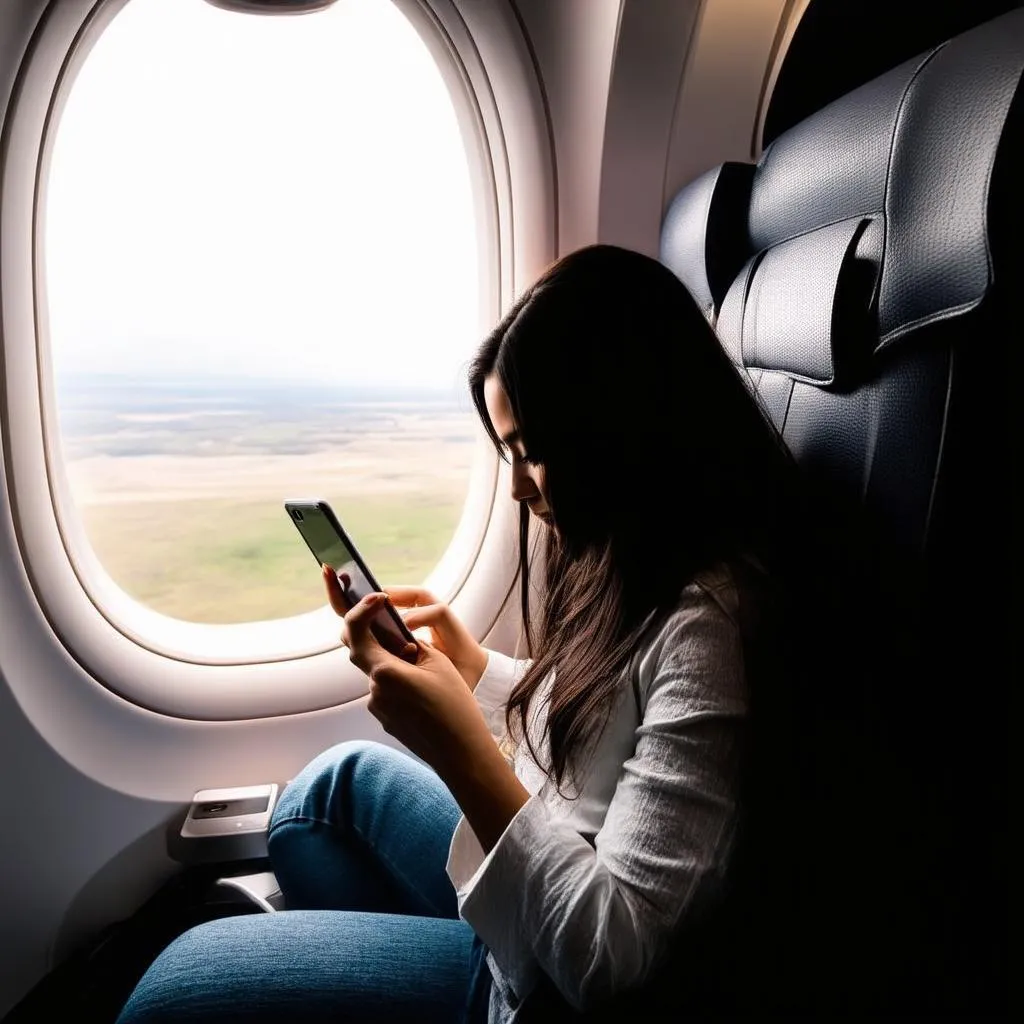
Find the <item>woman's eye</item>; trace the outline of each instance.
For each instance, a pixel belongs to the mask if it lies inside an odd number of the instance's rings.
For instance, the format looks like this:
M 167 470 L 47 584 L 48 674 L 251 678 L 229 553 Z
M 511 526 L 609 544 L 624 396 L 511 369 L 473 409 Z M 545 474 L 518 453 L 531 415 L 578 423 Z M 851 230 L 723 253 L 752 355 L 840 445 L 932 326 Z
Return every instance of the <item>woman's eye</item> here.
M 534 465 L 538 462 L 526 452 L 520 454 L 507 445 L 503 444 L 500 449 L 501 456 L 508 462 L 517 462 L 529 465 Z

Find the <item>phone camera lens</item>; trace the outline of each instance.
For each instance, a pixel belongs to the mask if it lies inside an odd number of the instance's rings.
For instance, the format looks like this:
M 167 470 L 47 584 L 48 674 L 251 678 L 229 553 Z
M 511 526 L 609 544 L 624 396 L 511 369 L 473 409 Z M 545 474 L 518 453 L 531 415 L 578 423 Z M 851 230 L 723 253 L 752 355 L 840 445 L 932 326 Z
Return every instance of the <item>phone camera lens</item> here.
M 300 509 L 292 509 L 292 515 L 295 521 L 299 522 L 303 522 L 303 515 Z

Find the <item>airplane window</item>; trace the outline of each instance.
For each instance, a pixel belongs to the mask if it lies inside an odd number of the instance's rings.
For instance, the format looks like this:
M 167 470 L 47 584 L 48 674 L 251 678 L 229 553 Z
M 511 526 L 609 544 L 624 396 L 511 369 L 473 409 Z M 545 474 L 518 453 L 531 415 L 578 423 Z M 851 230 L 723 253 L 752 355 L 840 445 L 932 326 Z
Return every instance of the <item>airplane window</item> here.
M 284 498 L 323 497 L 331 502 L 381 583 L 422 582 L 447 548 L 464 506 L 477 427 L 464 386 L 464 367 L 481 331 L 480 271 L 469 162 L 450 93 L 426 44 L 391 0 L 342 0 L 323 12 L 281 19 L 226 12 L 200 0 L 130 0 L 100 36 L 70 89 L 55 133 L 45 200 L 44 264 L 49 342 L 64 469 L 75 511 L 102 566 L 125 592 L 161 613 L 191 622 L 224 623 L 263 620 L 303 613 L 325 603 L 315 563 L 282 507 Z

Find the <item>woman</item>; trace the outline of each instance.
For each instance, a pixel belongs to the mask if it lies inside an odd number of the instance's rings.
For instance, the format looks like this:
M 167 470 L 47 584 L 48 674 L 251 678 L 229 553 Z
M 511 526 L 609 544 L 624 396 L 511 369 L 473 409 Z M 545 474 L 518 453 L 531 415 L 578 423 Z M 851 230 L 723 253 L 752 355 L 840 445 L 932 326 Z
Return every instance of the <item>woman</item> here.
M 370 710 L 422 763 L 381 744 L 346 742 L 318 757 L 288 786 L 274 814 L 268 848 L 290 912 L 217 921 L 187 933 L 162 954 L 132 995 L 120 1021 L 187 1019 L 505 1021 L 592 1010 L 647 984 L 717 912 L 735 846 L 750 695 L 748 669 L 764 594 L 785 559 L 795 491 L 792 463 L 684 286 L 657 261 L 620 248 L 594 245 L 557 261 L 519 300 L 481 347 L 468 374 L 475 406 L 495 447 L 511 464 L 512 496 L 520 505 L 521 605 L 531 660 L 519 661 L 481 648 L 445 605 L 418 588 L 397 588 L 348 608 L 333 572 L 324 579 L 353 662 L 370 676 Z M 366 624 L 385 599 L 403 609 L 410 628 L 430 628 L 413 665 L 379 647 Z M 540 530 L 544 573 L 531 564 L 530 539 Z

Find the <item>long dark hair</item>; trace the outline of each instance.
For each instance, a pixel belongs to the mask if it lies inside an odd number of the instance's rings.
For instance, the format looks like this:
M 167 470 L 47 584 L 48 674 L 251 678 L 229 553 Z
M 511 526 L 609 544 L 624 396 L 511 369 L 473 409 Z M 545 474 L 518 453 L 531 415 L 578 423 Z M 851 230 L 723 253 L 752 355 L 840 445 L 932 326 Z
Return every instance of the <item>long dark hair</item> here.
M 551 670 L 558 670 L 545 717 L 551 764 L 545 766 L 560 788 L 605 723 L 626 667 L 642 634 L 677 605 L 683 588 L 705 569 L 744 561 L 771 571 L 786 523 L 794 467 L 779 438 L 730 361 L 685 286 L 655 259 L 618 247 L 597 244 L 574 252 L 557 261 L 522 295 L 481 346 L 468 372 L 472 400 L 500 454 L 505 450 L 490 421 L 484 398 L 485 379 L 494 374 L 503 388 L 528 455 L 543 466 L 554 527 L 547 531 L 543 596 L 537 623 L 529 611 L 528 508 L 520 508 L 520 575 L 524 629 L 533 664 L 510 696 L 505 715 L 512 734 L 525 737 L 532 755 L 539 760 L 526 724 L 531 703 Z

